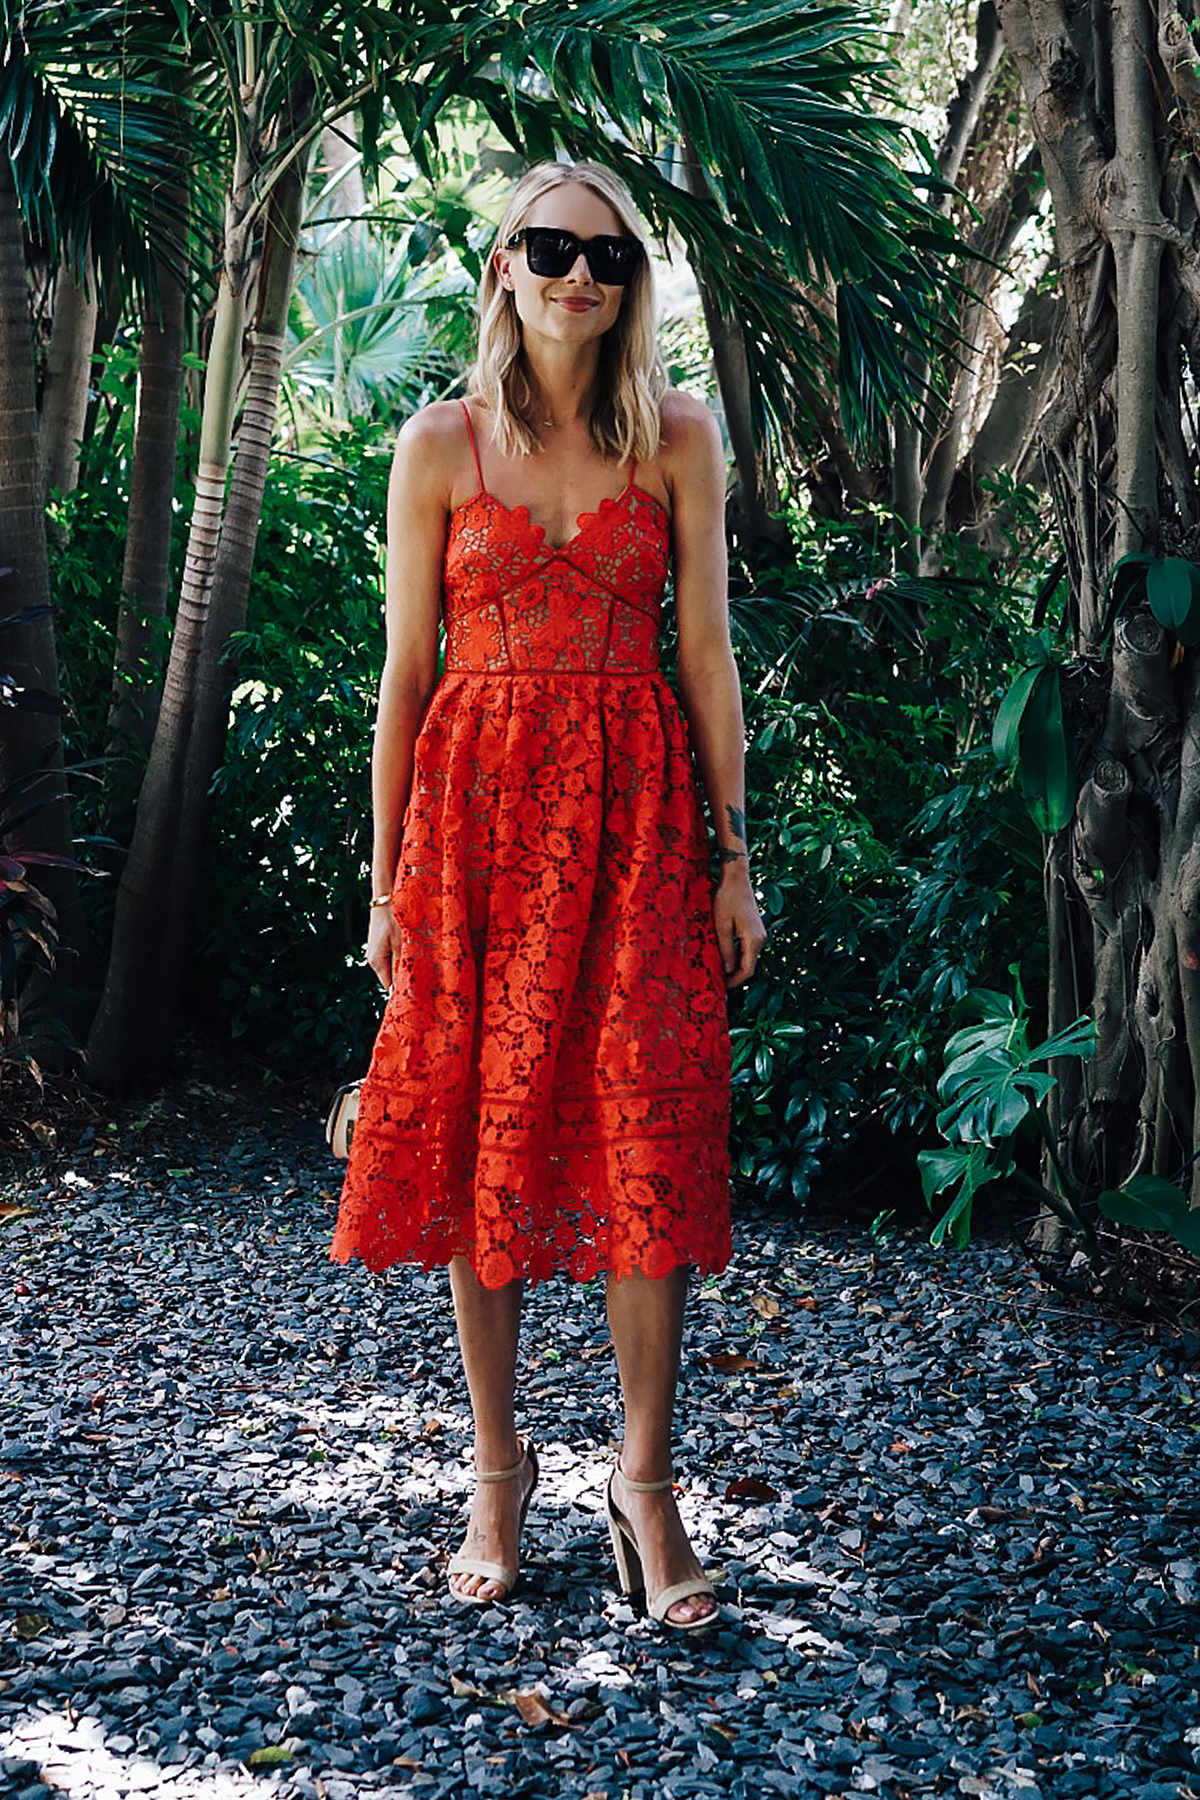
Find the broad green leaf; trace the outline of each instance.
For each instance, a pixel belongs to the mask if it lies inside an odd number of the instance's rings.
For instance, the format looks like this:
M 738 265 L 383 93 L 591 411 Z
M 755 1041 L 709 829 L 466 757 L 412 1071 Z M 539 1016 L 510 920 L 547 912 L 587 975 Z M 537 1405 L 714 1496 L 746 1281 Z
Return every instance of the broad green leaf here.
M 1060 671 L 1057 665 L 1046 665 L 1039 672 L 1021 718 L 1019 734 L 1021 778 L 1026 802 L 1037 828 L 1047 836 L 1063 828 L 1073 816 L 1077 796 L 1073 737 L 1066 725 L 1063 712 Z
M 1186 1196 L 1178 1186 L 1165 1178 L 1151 1173 L 1141 1173 L 1133 1176 L 1124 1184 L 1123 1191 L 1147 1205 L 1155 1207 L 1167 1213 L 1188 1212 L 1188 1204 Z
M 977 1144 L 968 1147 L 952 1147 L 946 1150 L 920 1152 L 918 1162 L 923 1191 L 927 1204 L 932 1205 L 933 1198 L 958 1182 L 958 1191 L 931 1233 L 930 1243 L 940 1246 L 948 1234 L 955 1247 L 964 1247 L 969 1242 L 971 1211 L 975 1195 L 987 1184 L 1008 1174 L 1013 1166 L 1007 1157 L 996 1160 L 988 1147 Z
M 1187 645 L 1200 641 L 1200 570 L 1186 558 L 1169 557 L 1151 560 L 1147 570 L 1146 588 L 1149 605 L 1156 619 Z
M 1116 1223 L 1124 1224 L 1143 1230 L 1170 1231 L 1173 1215 L 1145 1199 L 1140 1198 L 1124 1190 L 1105 1190 L 1099 1195 L 1097 1204 L 1101 1212 Z
M 993 728 L 992 745 L 994 756 L 1002 767 L 1009 768 L 1015 764 L 1019 747 L 1019 730 L 1023 714 L 1031 693 L 1044 665 L 1039 664 L 1022 670 L 1011 685 L 998 710 Z
M 1129 1225 L 1143 1230 L 1168 1232 L 1193 1253 L 1200 1254 L 1200 1209 L 1191 1208 L 1183 1191 L 1165 1178 L 1151 1174 L 1140 1174 L 1131 1177 L 1122 1190 L 1107 1190 L 1099 1196 L 1098 1203 L 1101 1211 L 1115 1222 Z
M 1084 1015 L 1058 1033 L 1053 1035 L 1028 1053 L 1030 1061 L 1045 1061 L 1064 1056 L 1078 1056 L 1087 1060 L 1095 1053 L 1096 1029 L 1094 1018 Z

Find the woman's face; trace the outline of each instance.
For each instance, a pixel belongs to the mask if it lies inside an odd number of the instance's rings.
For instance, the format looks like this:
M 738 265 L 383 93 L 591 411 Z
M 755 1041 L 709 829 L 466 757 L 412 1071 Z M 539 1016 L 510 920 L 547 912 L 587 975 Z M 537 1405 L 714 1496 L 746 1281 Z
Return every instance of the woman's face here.
M 571 268 L 561 277 L 544 277 L 530 273 L 524 248 L 496 250 L 495 263 L 501 283 L 512 292 L 523 331 L 564 343 L 582 343 L 602 336 L 615 323 L 622 301 L 623 289 L 616 285 L 603 286 L 594 280 L 582 250 Z M 599 235 L 623 235 L 622 224 L 608 203 L 583 184 L 571 180 L 547 192 L 535 202 L 522 222 L 528 226 L 549 226 L 567 230 L 584 240 Z

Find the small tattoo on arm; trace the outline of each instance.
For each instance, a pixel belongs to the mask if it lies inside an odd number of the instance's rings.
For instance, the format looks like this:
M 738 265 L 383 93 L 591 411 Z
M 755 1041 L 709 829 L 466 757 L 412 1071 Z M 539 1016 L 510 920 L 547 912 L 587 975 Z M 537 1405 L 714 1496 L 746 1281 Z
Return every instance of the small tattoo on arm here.
M 727 802 L 726 809 L 731 831 L 745 843 L 746 839 L 745 813 Z
M 747 860 L 747 852 L 734 850 L 726 847 L 719 847 L 717 851 L 717 859 L 719 863 L 723 864 L 738 860 Z

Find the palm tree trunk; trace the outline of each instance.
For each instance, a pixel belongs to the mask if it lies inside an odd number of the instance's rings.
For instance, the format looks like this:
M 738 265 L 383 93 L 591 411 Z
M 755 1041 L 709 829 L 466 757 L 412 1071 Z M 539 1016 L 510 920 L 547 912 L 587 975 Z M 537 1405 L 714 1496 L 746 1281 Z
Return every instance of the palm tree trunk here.
M 83 283 L 76 282 L 69 258 L 64 255 L 58 275 L 41 410 L 40 439 L 44 492 L 47 497 L 54 488 L 66 493 L 73 490 L 78 480 L 80 445 L 87 409 L 98 314 L 98 293 L 90 247 L 84 256 Z
M 302 216 L 305 159 L 297 158 L 275 191 L 267 214 L 250 377 L 223 525 L 221 521 L 233 402 L 240 365 L 242 303 L 223 278 L 206 390 L 196 507 L 162 707 L 139 803 L 134 837 L 119 891 L 109 971 L 87 1050 L 92 1079 L 107 1087 L 127 1090 L 159 1075 L 173 1037 L 206 843 L 211 782 L 221 756 L 227 719 L 230 671 L 224 655 L 230 634 L 243 624 L 278 395 L 287 314 Z
M 146 301 L 139 361 L 137 417 L 132 462 L 129 510 L 106 754 L 110 766 L 120 762 L 133 744 L 148 752 L 157 719 L 161 626 L 166 610 L 183 368 L 186 292 L 176 272 L 160 259 L 157 268 L 158 301 Z
M 196 489 L 179 602 L 160 710 L 140 793 L 132 841 L 119 886 L 109 964 L 88 1047 L 89 1072 L 100 1085 L 122 1090 L 141 1076 L 146 1035 L 142 1021 L 155 1015 L 162 978 L 160 953 L 164 917 L 170 906 L 174 831 L 181 809 L 188 760 L 192 752 L 197 676 L 207 618 L 229 464 L 235 397 L 240 372 L 245 300 L 222 275 L 206 372 Z
M 38 436 L 33 348 L 26 277 L 23 228 L 8 158 L 0 153 L 0 572 L 0 616 L 49 606 L 49 579 Z M 74 846 L 71 809 L 65 786 L 61 727 L 57 715 L 5 707 L 0 713 L 0 787 L 21 775 L 41 770 L 44 775 L 26 794 L 25 805 L 36 807 L 12 835 L 12 846 L 70 855 Z M 0 664 L 18 686 L 58 692 L 58 667 L 52 616 L 47 614 L 6 626 L 0 646 Z M 57 908 L 60 943 L 81 952 L 89 942 L 72 870 L 42 869 L 37 884 Z

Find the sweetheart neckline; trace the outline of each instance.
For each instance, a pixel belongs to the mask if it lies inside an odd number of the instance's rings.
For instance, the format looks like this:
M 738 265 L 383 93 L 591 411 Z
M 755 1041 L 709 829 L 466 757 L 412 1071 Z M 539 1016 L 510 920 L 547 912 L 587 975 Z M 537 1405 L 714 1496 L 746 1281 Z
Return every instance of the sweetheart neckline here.
M 483 487 L 451 511 L 449 519 L 450 524 L 466 509 L 482 500 L 486 500 L 514 518 L 523 515 L 525 522 L 531 530 L 537 533 L 544 547 L 557 554 L 571 547 L 583 536 L 588 524 L 602 515 L 605 509 L 618 506 L 631 494 L 639 494 L 655 507 L 669 528 L 670 516 L 662 501 L 631 479 L 616 497 L 604 497 L 597 508 L 583 511 L 577 515 L 575 531 L 562 543 L 554 543 L 546 536 L 546 527 L 531 518 L 529 507 L 523 504 L 509 505 Z

